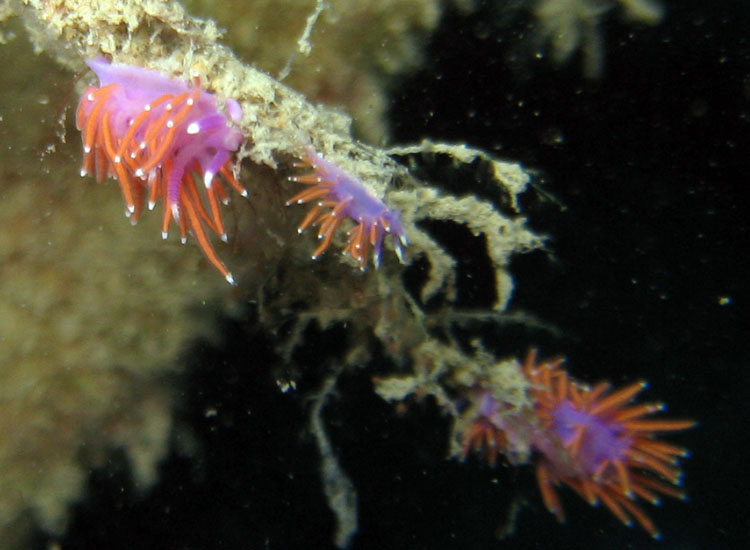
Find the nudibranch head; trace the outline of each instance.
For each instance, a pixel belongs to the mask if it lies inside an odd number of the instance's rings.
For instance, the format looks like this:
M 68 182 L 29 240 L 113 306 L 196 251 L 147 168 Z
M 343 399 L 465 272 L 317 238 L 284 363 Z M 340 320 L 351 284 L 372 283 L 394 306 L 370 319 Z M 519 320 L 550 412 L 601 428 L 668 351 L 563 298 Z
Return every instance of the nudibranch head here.
M 316 260 L 328 247 L 337 229 L 348 218 L 356 224 L 348 232 L 348 241 L 343 253 L 348 254 L 358 262 L 361 270 L 365 269 L 370 249 L 373 254 L 373 261 L 376 267 L 380 264 L 383 244 L 386 236 L 391 235 L 393 247 L 400 261 L 403 261 L 403 249 L 409 243 L 397 212 L 391 209 L 358 180 L 308 147 L 305 157 L 296 165 L 301 168 L 309 168 L 309 173 L 290 177 L 291 181 L 307 184 L 308 188 L 292 197 L 286 204 L 300 204 L 315 201 L 315 205 L 309 211 L 298 227 L 300 233 L 311 225 L 317 225 L 320 243 L 312 256 Z
M 99 183 L 109 176 L 118 179 L 126 207 L 126 214 L 134 224 L 139 219 L 145 197 L 151 210 L 160 198 L 163 202 L 162 236 L 166 238 L 170 223 L 174 220 L 179 224 L 183 243 L 189 231 L 193 233 L 206 257 L 231 284 L 234 279 L 216 254 L 206 232 L 206 227 L 227 241 L 218 202 L 228 202 L 228 194 L 217 175 L 245 197 L 248 193 L 234 178 L 231 156 L 240 146 L 243 136 L 230 122 L 239 122 L 243 111 L 234 99 L 227 99 L 224 108 L 229 117 L 219 109 L 214 95 L 201 89 L 196 79 L 192 86 L 156 71 L 128 65 L 110 63 L 100 57 L 86 62 L 99 78 L 99 86 L 90 86 L 79 101 L 76 117 L 77 128 L 82 132 L 84 157 L 81 175 L 94 174 Z
M 648 417 L 664 409 L 660 403 L 629 404 L 647 384 L 638 382 L 612 392 L 606 382 L 590 388 L 571 379 L 564 370 L 558 368 L 560 361 L 537 363 L 535 351 L 530 351 L 524 366 L 524 372 L 531 384 L 539 426 L 534 432 L 533 446 L 542 456 L 537 465 L 537 479 L 546 507 L 562 521 L 565 517 L 554 487 L 562 483 L 569 486 L 592 505 L 602 502 L 622 523 L 630 525 L 632 517 L 656 539 L 659 533 L 651 520 L 636 503 L 638 497 L 656 505 L 660 495 L 683 499 L 684 495 L 679 489 L 681 475 L 678 459 L 687 455 L 686 449 L 656 439 L 657 433 L 683 430 L 695 425 L 693 421 L 652 419 Z

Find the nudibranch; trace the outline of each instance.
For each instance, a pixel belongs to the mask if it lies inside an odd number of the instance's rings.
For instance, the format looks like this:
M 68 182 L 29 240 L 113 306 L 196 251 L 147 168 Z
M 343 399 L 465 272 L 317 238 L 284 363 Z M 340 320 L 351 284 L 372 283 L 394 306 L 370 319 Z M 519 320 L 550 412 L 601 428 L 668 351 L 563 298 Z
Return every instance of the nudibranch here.
M 239 130 L 232 125 L 242 118 L 242 110 L 234 99 L 226 99 L 223 112 L 219 110 L 216 97 L 201 88 L 197 75 L 191 85 L 158 72 L 135 66 L 111 63 L 99 57 L 86 62 L 99 79 L 99 86 L 90 86 L 81 97 L 76 114 L 77 127 L 82 133 L 84 153 L 81 175 L 93 174 L 100 183 L 110 176 L 118 180 L 126 207 L 126 214 L 134 224 L 139 218 L 145 199 L 151 211 L 159 198 L 163 203 L 162 236 L 166 239 L 172 220 L 179 225 L 182 242 L 186 242 L 188 230 L 193 234 L 206 257 L 230 283 L 234 282 L 232 275 L 218 257 L 209 239 L 206 228 L 226 241 L 227 237 L 218 202 L 228 203 L 228 194 L 218 175 L 244 197 L 248 193 L 235 179 L 231 156 L 239 147 L 243 138 Z
M 307 184 L 308 188 L 295 195 L 287 201 L 287 205 L 316 201 L 298 227 L 299 234 L 312 225 L 318 226 L 318 239 L 321 241 L 311 257 L 315 260 L 328 248 L 337 229 L 348 218 L 356 224 L 348 231 L 348 242 L 343 251 L 358 262 L 360 269 L 365 269 L 370 249 L 373 253 L 373 262 L 376 267 L 380 266 L 383 243 L 386 236 L 391 235 L 392 243 L 399 260 L 403 262 L 403 249 L 409 243 L 397 212 L 391 209 L 354 177 L 314 151 L 311 147 L 307 147 L 305 157 L 294 166 L 308 169 L 308 173 L 289 177 L 291 181 Z
M 562 522 L 566 518 L 555 487 L 563 484 L 569 486 L 592 506 L 602 502 L 625 525 L 631 525 L 633 517 L 654 539 L 660 536 L 653 522 L 637 503 L 639 498 L 656 505 L 662 495 L 680 499 L 685 497 L 679 489 L 682 477 L 677 461 L 688 454 L 685 449 L 656 439 L 659 433 L 683 430 L 694 426 L 694 421 L 652 419 L 651 415 L 664 409 L 661 403 L 630 404 L 647 385 L 639 381 L 613 392 L 605 381 L 590 388 L 574 380 L 561 368 L 562 359 L 538 363 L 533 349 L 528 355 L 522 369 L 530 384 L 534 411 L 516 411 L 495 399 L 488 388 L 474 387 L 463 397 L 474 405 L 464 409 L 474 414 L 463 439 L 463 457 L 471 450 L 484 451 L 492 465 L 500 452 L 512 457 L 515 451 L 531 449 L 539 454 L 536 470 L 537 481 L 546 507 Z

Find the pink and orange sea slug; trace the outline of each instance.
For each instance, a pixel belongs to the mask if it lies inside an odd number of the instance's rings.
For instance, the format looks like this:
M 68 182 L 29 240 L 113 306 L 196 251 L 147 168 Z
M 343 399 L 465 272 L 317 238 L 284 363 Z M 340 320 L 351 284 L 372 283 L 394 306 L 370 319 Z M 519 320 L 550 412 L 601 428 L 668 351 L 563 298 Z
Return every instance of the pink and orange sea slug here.
M 183 244 L 191 231 L 206 257 L 230 283 L 234 282 L 232 275 L 218 257 L 207 235 L 206 227 L 226 242 L 227 238 L 218 203 L 228 201 L 228 194 L 217 175 L 243 196 L 248 193 L 235 179 L 231 157 L 243 140 L 242 133 L 232 125 L 241 119 L 242 111 L 236 100 L 227 99 L 224 106 L 226 114 L 218 109 L 216 96 L 202 89 L 196 76 L 192 86 L 156 71 L 128 65 L 110 63 L 101 57 L 86 62 L 99 78 L 99 86 L 90 86 L 81 97 L 76 114 L 77 127 L 82 133 L 84 156 L 81 175 L 94 174 L 99 183 L 112 176 L 118 180 L 126 207 L 125 212 L 133 224 L 138 221 L 145 199 L 152 210 L 159 199 L 163 202 L 162 236 L 166 238 L 171 221 L 179 225 Z
M 308 169 L 307 173 L 290 177 L 291 181 L 305 184 L 309 187 L 295 195 L 287 201 L 287 205 L 314 202 L 313 206 L 308 212 L 298 227 L 300 234 L 311 225 L 318 226 L 318 238 L 320 242 L 312 256 L 315 260 L 328 248 L 338 228 L 349 218 L 355 225 L 348 231 L 348 241 L 343 251 L 358 262 L 360 269 L 364 270 L 371 251 L 375 267 L 380 265 L 384 239 L 390 235 L 395 253 L 403 262 L 403 249 L 409 243 L 397 212 L 391 209 L 353 176 L 315 152 L 311 147 L 307 147 L 305 157 L 295 166 Z
M 562 359 L 538 363 L 533 349 L 521 369 L 530 383 L 534 406 L 533 411 L 516 411 L 495 399 L 490 390 L 479 385 L 466 392 L 461 409 L 473 415 L 463 436 L 463 458 L 472 450 L 484 452 L 492 465 L 501 452 L 511 460 L 529 450 L 537 452 L 536 477 L 546 507 L 562 522 L 566 518 L 555 487 L 566 484 L 591 505 L 602 503 L 623 523 L 630 525 L 633 517 L 654 539 L 660 536 L 654 524 L 638 503 L 639 498 L 656 505 L 662 495 L 680 499 L 685 497 L 680 489 L 681 475 L 677 459 L 687 456 L 686 449 L 658 440 L 658 433 L 683 430 L 694 426 L 694 421 L 650 418 L 665 407 L 659 403 L 632 404 L 632 400 L 647 386 L 644 382 L 638 382 L 615 391 L 604 381 L 590 388 L 574 380 L 561 368 Z

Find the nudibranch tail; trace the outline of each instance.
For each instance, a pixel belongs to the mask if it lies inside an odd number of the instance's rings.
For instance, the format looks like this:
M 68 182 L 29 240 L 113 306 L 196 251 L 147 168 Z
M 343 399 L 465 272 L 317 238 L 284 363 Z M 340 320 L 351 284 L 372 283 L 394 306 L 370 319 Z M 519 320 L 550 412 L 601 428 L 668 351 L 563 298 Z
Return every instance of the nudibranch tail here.
M 295 166 L 308 169 L 308 173 L 289 177 L 290 181 L 305 184 L 309 187 L 295 195 L 287 201 L 287 205 L 315 202 L 298 227 L 300 233 L 311 226 L 317 226 L 320 243 L 312 255 L 315 260 L 328 248 L 338 228 L 348 218 L 356 224 L 348 231 L 348 241 L 343 251 L 358 262 L 360 269 L 365 270 L 370 251 L 372 251 L 373 262 L 376 267 L 380 265 L 383 244 L 386 236 L 391 235 L 393 247 L 400 261 L 403 261 L 403 251 L 408 241 L 398 215 L 354 177 L 327 160 L 308 147 L 304 158 Z
M 193 234 L 207 259 L 232 284 L 234 279 L 216 253 L 205 228 L 227 241 L 218 202 L 228 202 L 228 195 L 222 184 L 215 176 L 219 174 L 225 183 L 245 197 L 248 193 L 233 175 L 234 165 L 230 157 L 239 147 L 243 136 L 218 109 L 215 96 L 201 89 L 196 82 L 192 87 L 182 81 L 172 79 L 156 71 L 94 59 L 87 62 L 99 78 L 100 87 L 90 86 L 80 100 L 76 115 L 77 128 L 82 132 L 84 152 L 81 176 L 93 173 L 99 183 L 111 176 L 118 180 L 128 216 L 133 224 L 140 218 L 145 198 L 151 210 L 160 198 L 163 203 L 162 236 L 166 239 L 171 221 L 178 223 L 183 243 L 189 232 Z M 227 100 L 226 109 L 234 122 L 238 122 L 242 112 L 235 100 Z M 200 175 L 202 180 L 197 183 L 194 174 Z

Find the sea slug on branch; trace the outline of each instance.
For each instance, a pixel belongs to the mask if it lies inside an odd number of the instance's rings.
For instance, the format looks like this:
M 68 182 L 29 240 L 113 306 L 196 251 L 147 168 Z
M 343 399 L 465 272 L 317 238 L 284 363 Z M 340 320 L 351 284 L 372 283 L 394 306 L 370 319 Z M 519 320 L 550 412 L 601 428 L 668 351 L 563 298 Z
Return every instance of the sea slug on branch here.
M 373 250 L 373 262 L 377 268 L 380 264 L 383 242 L 387 235 L 392 235 L 392 243 L 399 260 L 403 262 L 403 248 L 409 244 L 397 212 L 391 209 L 371 192 L 358 180 L 308 147 L 304 158 L 296 164 L 299 168 L 310 168 L 310 173 L 289 177 L 291 181 L 308 184 L 309 188 L 297 194 L 287 201 L 287 205 L 316 201 L 298 227 L 300 233 L 311 225 L 319 225 L 318 236 L 321 242 L 312 255 L 313 259 L 318 258 L 328 247 L 337 229 L 347 217 L 357 224 L 348 232 L 349 239 L 343 254 L 348 254 L 358 262 L 360 269 L 365 270 L 369 251 Z
M 465 392 L 459 405 L 462 429 L 460 457 L 465 457 L 471 450 L 483 452 L 492 466 L 501 452 L 514 464 L 517 456 L 527 457 L 530 449 L 540 454 L 536 466 L 537 481 L 546 507 L 562 522 L 566 518 L 555 487 L 565 484 L 593 506 L 601 502 L 624 524 L 631 525 L 634 518 L 653 538 L 660 538 L 659 530 L 638 504 L 639 498 L 655 505 L 661 496 L 683 499 L 679 459 L 688 455 L 686 449 L 657 439 L 657 434 L 683 430 L 696 425 L 692 420 L 655 419 L 651 416 L 665 408 L 661 403 L 630 403 L 646 386 L 646 382 L 637 382 L 615 391 L 605 381 L 590 387 L 571 378 L 561 367 L 563 358 L 537 363 L 536 350 L 531 350 L 520 368 L 530 384 L 533 410 L 516 408 L 495 398 L 492 386 L 479 383 Z
M 248 193 L 234 178 L 231 156 L 239 147 L 243 136 L 217 107 L 216 97 L 200 88 L 196 75 L 193 87 L 180 80 L 172 79 L 159 72 L 135 66 L 109 63 L 101 57 L 86 62 L 99 78 L 99 87 L 90 86 L 82 96 L 77 110 L 76 123 L 82 134 L 84 157 L 81 175 L 94 174 L 99 183 L 109 176 L 118 179 L 126 206 L 126 214 L 133 224 L 139 219 L 145 196 L 151 210 L 160 198 L 163 203 L 162 237 L 166 239 L 170 223 L 174 220 L 179 224 L 182 240 L 186 241 L 188 231 L 192 232 L 206 257 L 230 283 L 234 283 L 233 277 L 218 257 L 206 232 L 206 227 L 226 241 L 227 237 L 219 208 L 219 201 L 228 203 L 228 194 L 216 175 L 220 174 L 226 182 L 245 197 Z M 237 101 L 226 99 L 225 110 L 234 123 L 241 119 L 242 111 Z M 203 185 L 196 184 L 196 175 L 200 175 Z

